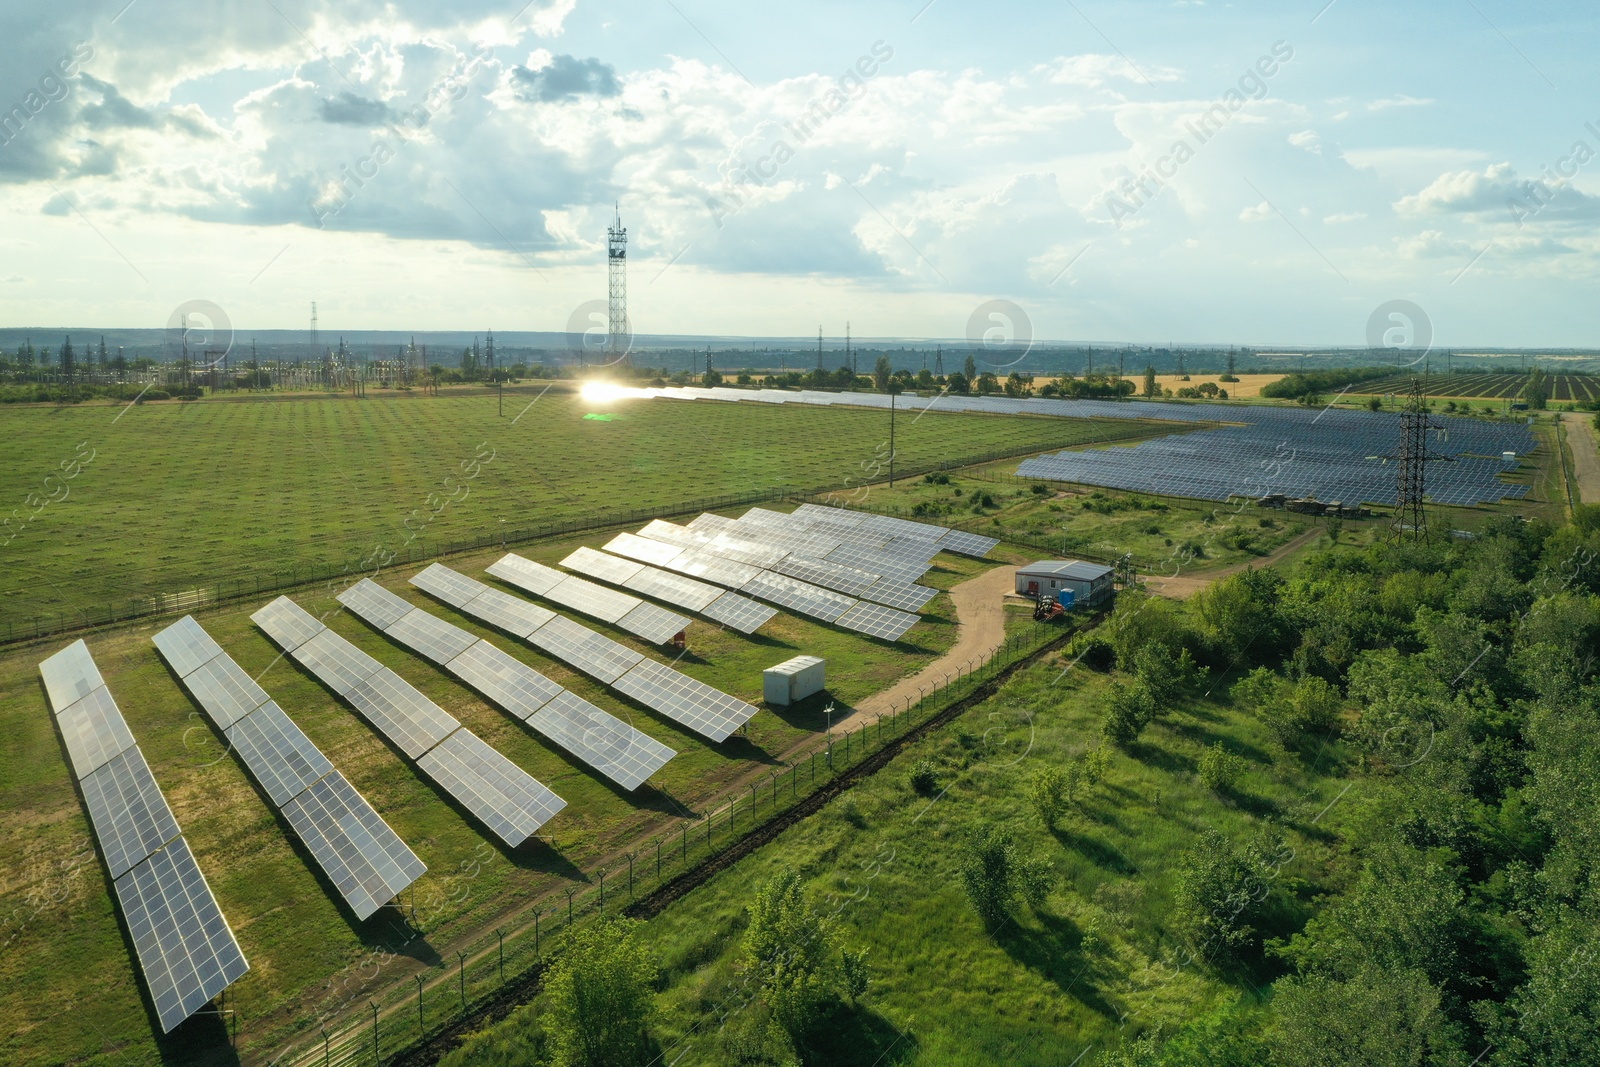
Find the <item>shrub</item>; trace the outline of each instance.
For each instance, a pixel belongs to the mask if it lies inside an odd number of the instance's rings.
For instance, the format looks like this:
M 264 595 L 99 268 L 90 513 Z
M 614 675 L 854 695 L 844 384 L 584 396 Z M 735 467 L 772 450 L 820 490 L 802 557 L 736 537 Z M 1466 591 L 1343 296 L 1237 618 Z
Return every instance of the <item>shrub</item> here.
M 961 873 L 967 893 L 985 926 L 992 931 L 999 926 L 1020 899 L 1032 905 L 1041 904 L 1050 890 L 1051 870 L 1049 863 L 1041 858 L 1025 858 L 1020 856 L 1009 830 L 1004 827 L 989 825 L 981 828 L 969 839 L 961 864 Z
M 1125 748 L 1132 744 L 1156 714 L 1156 704 L 1149 691 L 1140 681 L 1136 680 L 1129 686 L 1113 682 L 1106 715 L 1102 725 L 1103 735 L 1112 743 Z
M 932 485 L 947 485 L 951 482 L 948 474 L 941 472 L 935 472 L 924 475 L 923 479 L 924 483 Z
M 937 785 L 937 768 L 931 759 L 924 758 L 916 762 L 913 766 L 908 777 L 911 788 L 917 793 L 923 795 L 929 795 L 936 791 Z
M 1030 489 L 1035 495 L 1044 496 L 1051 494 L 1051 487 L 1043 483 L 1034 483 Z
M 1246 762 L 1242 757 L 1229 751 L 1219 742 L 1203 753 L 1198 762 L 1198 769 L 1201 780 L 1212 790 L 1220 793 L 1231 791 L 1246 769 Z
M 1070 787 L 1069 774 L 1056 767 L 1046 766 L 1032 776 L 1028 786 L 1028 796 L 1046 827 L 1053 827 L 1056 821 L 1066 810 L 1069 800 Z

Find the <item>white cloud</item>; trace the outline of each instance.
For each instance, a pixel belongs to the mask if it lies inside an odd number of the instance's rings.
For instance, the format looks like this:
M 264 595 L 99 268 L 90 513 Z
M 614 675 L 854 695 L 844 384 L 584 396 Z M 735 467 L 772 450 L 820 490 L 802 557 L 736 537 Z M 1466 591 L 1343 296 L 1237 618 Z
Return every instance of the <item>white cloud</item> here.
M 1258 204 L 1247 207 L 1240 211 L 1238 218 L 1243 222 L 1255 222 L 1269 218 L 1273 213 L 1270 205 L 1267 201 L 1263 201 Z
M 1396 108 L 1407 108 L 1429 106 L 1437 102 L 1430 98 L 1419 98 L 1403 94 L 1397 95 L 1368 102 L 1365 106 L 1369 112 L 1376 112 Z

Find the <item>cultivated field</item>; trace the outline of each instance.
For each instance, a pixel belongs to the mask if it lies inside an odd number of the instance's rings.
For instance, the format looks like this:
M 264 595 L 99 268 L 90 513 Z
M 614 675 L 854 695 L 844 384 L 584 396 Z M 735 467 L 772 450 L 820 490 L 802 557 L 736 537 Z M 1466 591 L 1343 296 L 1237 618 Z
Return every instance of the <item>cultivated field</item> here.
M 1425 388 L 1430 397 L 1461 399 L 1494 399 L 1520 398 L 1527 379 L 1525 373 L 1507 372 L 1430 375 L 1426 380 Z M 1549 400 L 1569 402 L 1588 402 L 1600 400 L 1600 375 L 1553 373 L 1546 376 Z M 1371 395 L 1406 394 L 1410 387 L 1410 377 L 1397 376 L 1358 384 L 1350 389 L 1351 394 Z
M 1187 381 L 1177 374 L 1157 374 L 1157 384 L 1165 389 L 1171 389 L 1175 395 L 1180 388 L 1197 387 L 1206 382 L 1217 384 L 1219 388 L 1227 391 L 1230 399 L 1250 399 L 1258 397 L 1263 387 L 1286 376 L 1280 373 L 1235 375 L 1241 380 L 1234 382 L 1222 382 L 1219 374 L 1191 374 Z M 1131 374 L 1127 376 L 1142 388 L 1143 374 Z
M 888 450 L 888 419 L 873 411 L 749 404 L 625 402 L 605 410 L 539 385 L 507 393 L 503 419 L 493 396 L 341 398 L 12 408 L 0 413 L 11 448 L 0 475 L 0 496 L 10 514 L 0 538 L 0 639 L 42 617 L 50 628 L 73 617 L 103 618 L 108 604 L 134 614 L 151 595 L 216 588 L 247 591 L 345 566 L 357 573 L 386 558 L 424 559 L 442 544 L 637 509 L 665 509 L 717 495 L 842 487 L 881 477 Z M 1125 421 L 1019 418 L 937 412 L 898 422 L 895 445 L 901 470 L 1168 432 L 1170 428 Z

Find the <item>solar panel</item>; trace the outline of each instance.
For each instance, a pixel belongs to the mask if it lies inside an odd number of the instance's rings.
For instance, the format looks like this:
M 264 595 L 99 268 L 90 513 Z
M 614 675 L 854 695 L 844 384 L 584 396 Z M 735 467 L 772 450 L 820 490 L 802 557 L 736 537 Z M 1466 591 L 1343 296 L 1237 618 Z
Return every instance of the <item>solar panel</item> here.
M 447 668 L 463 681 L 493 702 L 519 718 L 525 719 L 566 690 L 526 664 L 487 641 L 480 641 L 450 663 Z
M 192 617 L 186 615 L 182 619 L 154 635 L 153 642 L 174 672 L 182 679 L 222 652 L 221 648 L 200 626 Z
M 777 610 L 733 592 L 727 592 L 702 610 L 704 615 L 742 633 L 751 634 L 777 614 Z
M 985 558 L 991 550 L 999 544 L 1000 539 L 973 534 L 958 530 L 953 530 L 938 542 L 940 549 L 978 558 Z
M 383 631 L 411 612 L 414 608 L 408 601 L 368 578 L 341 592 L 337 598 L 340 603 Z
M 327 627 L 286 596 L 281 596 L 251 615 L 252 621 L 286 652 L 291 652 Z
M 895 642 L 919 620 L 919 616 L 879 604 L 866 601 L 861 601 L 836 619 L 835 624 L 843 628 Z
M 556 570 L 527 559 L 514 553 L 508 553 L 486 569 L 487 573 L 506 581 L 536 595 L 543 595 L 560 584 L 567 576 Z
M 447 667 L 470 686 L 544 736 L 631 791 L 676 753 L 565 689 L 487 641 L 481 641 Z M 622 738 L 630 742 L 619 750 L 616 739 Z
M 586 547 L 580 547 L 561 561 L 561 565 L 576 572 L 624 587 L 631 578 L 644 568 L 641 564 L 623 559 Z
M 326 685 L 340 695 L 347 695 L 351 690 L 378 670 L 382 665 L 332 630 L 325 630 L 293 650 L 292 655 Z
M 136 949 L 142 973 L 164 1033 L 169 1032 L 247 971 L 249 967 L 186 841 L 181 836 L 114 881 L 114 887 Z
M 666 643 L 687 629 L 691 620 L 659 606 L 634 599 L 636 606 L 616 622 L 620 628 L 654 643 Z
M 682 551 L 682 546 L 652 540 L 629 533 L 620 533 L 611 539 L 604 547 L 609 552 L 656 566 L 665 566 Z
M 219 728 L 225 729 L 249 714 L 271 698 L 227 653 L 220 653 L 184 678 L 183 684 Z
M 668 564 L 669 569 L 737 590 L 764 572 L 760 568 L 718 556 L 698 549 L 685 549 Z
M 412 759 L 416 759 L 460 727 L 460 723 L 390 669 L 382 668 L 373 675 L 350 690 L 345 697 L 373 726 Z
M 387 636 L 415 650 L 437 664 L 445 665 L 479 640 L 476 636 L 421 609 L 413 609 L 405 617 L 390 625 L 386 631 Z
M 616 623 L 640 603 L 636 598 L 557 571 L 513 554 L 509 554 L 488 568 L 488 573 L 546 599 L 609 623 Z
M 558 616 L 553 612 L 507 592 L 481 585 L 483 592 L 476 598 L 460 609 L 518 637 L 526 637 Z
M 908 582 L 885 578 L 866 590 L 861 595 L 862 599 L 912 612 L 920 611 L 930 601 L 939 594 L 938 590 Z
M 716 742 L 724 740 L 753 716 L 758 709 L 731 696 L 653 660 L 644 660 L 613 683 L 614 688 L 665 716 Z
M 762 572 L 740 588 L 742 592 L 772 602 L 796 612 L 825 621 L 833 621 L 856 603 L 852 598 L 788 577 L 767 572 Z
M 514 848 L 522 844 L 567 803 L 467 729 L 460 729 L 417 761 L 418 766 L 509 846 Z
M 836 562 L 792 556 L 775 565 L 772 569 L 777 573 L 852 596 L 861 597 L 862 593 L 881 579 L 879 574 Z
M 52 708 L 58 714 L 105 684 L 84 642 L 80 639 L 41 662 L 39 667 Z
M 56 720 L 66 745 L 75 776 L 81 780 L 116 756 L 136 745 L 117 705 L 106 687 L 101 686 L 57 715 Z
M 276 703 L 270 700 L 226 730 L 225 735 L 231 748 L 235 751 L 276 807 L 281 807 L 333 769 L 330 761 Z
M 674 750 L 569 691 L 565 691 L 529 718 L 527 723 L 549 739 L 608 777 L 625 790 L 634 790 L 677 754 Z
M 409 582 L 422 590 L 452 606 L 461 607 L 479 595 L 487 587 L 440 564 L 435 563 L 412 577 Z
M 639 572 L 629 579 L 625 586 L 632 590 L 692 611 L 701 611 L 724 593 L 722 588 L 687 576 L 642 565 Z
M 81 780 L 83 796 L 110 875 L 114 880 L 182 833 L 140 750 L 132 746 Z
M 525 639 L 535 647 L 603 682 L 610 683 L 645 657 L 642 654 L 558 615 Z
M 282 812 L 359 920 L 365 920 L 427 870 L 424 864 L 341 774 L 335 770 L 306 789 L 285 806 Z

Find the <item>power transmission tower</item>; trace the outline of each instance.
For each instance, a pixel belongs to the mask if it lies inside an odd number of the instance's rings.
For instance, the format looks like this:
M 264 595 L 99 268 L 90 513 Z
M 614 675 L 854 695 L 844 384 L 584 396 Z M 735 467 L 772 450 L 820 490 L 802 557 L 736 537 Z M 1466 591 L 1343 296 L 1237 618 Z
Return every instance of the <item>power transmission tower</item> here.
M 615 206 L 614 223 L 608 230 L 608 257 L 609 271 L 607 363 L 614 364 L 626 358 L 631 363 L 627 308 L 626 263 L 627 230 L 621 224 L 619 206 Z
M 823 345 L 823 333 L 822 326 L 819 325 L 817 344 L 817 359 L 816 368 L 819 372 L 825 370 L 824 364 Z
M 935 365 L 935 376 L 944 376 L 945 373 L 942 360 L 942 344 L 936 346 Z
M 1428 429 L 1442 429 L 1442 425 L 1429 420 L 1421 378 L 1413 377 L 1406 405 L 1401 414 L 1399 449 L 1397 453 L 1397 499 L 1390 530 L 1390 541 L 1426 542 L 1429 538 L 1424 502 L 1426 487 L 1426 465 L 1428 461 L 1446 458 L 1430 452 L 1427 446 Z
M 318 353 L 319 345 L 319 336 L 317 306 L 313 300 L 311 307 L 310 332 L 310 343 L 312 351 L 315 356 Z
M 853 376 L 858 373 L 856 362 L 851 343 L 850 324 L 847 320 L 846 345 L 846 360 L 851 370 Z

